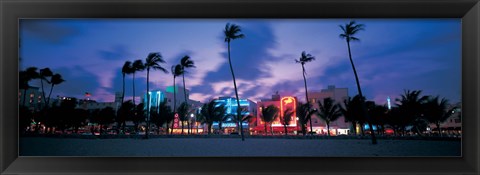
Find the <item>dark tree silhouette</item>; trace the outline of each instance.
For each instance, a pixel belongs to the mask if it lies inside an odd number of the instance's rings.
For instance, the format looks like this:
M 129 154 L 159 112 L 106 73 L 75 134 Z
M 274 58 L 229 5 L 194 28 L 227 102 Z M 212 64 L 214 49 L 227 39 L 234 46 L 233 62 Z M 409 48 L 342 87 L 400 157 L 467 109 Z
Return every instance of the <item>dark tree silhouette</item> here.
M 345 26 L 340 25 L 339 27 L 341 28 L 343 33 L 340 34 L 339 37 L 346 40 L 347 44 L 349 57 L 352 68 L 354 73 L 357 86 L 358 94 L 362 97 L 364 97 L 361 88 L 356 69 L 355 70 L 355 65 L 354 65 L 351 53 L 350 44 L 351 41 L 360 41 L 360 39 L 354 36 L 359 32 L 359 31 L 364 30 L 365 25 L 363 24 L 358 24 L 357 25 L 355 21 L 350 21 L 350 23 L 346 24 L 345 25 Z M 370 131 L 372 139 L 372 144 L 377 144 L 377 140 L 376 139 L 375 134 L 373 131 L 372 122 L 366 111 L 366 108 L 364 100 L 362 102 L 362 114 L 368 121 Z
M 48 105 L 50 101 L 50 99 L 53 89 L 55 85 L 58 85 L 64 82 L 65 81 L 60 74 L 56 73 L 58 74 L 54 74 L 51 78 L 50 83 L 51 83 L 51 87 L 47 102 L 46 106 L 47 105 Z
M 334 100 L 331 98 L 324 98 L 322 103 L 321 101 L 318 102 L 319 108 L 319 109 L 317 112 L 318 116 L 325 121 L 327 126 L 327 131 L 329 137 L 330 135 L 330 123 L 338 119 L 341 115 L 341 113 L 338 107 L 338 105 L 336 105 Z
M 313 110 L 310 103 L 299 103 L 298 106 L 297 111 L 298 123 L 300 124 L 303 136 L 307 135 L 306 134 L 306 126 L 311 117 L 315 111 L 316 110 Z
M 181 122 L 182 128 L 181 133 L 183 136 L 184 132 L 184 125 L 185 121 L 189 120 L 188 119 L 188 115 L 189 109 L 186 103 L 184 102 L 182 103 L 181 103 L 177 110 L 179 118 L 179 119 Z
M 309 99 L 308 98 L 308 94 L 306 78 L 306 73 L 304 65 L 307 63 L 315 60 L 315 57 L 311 56 L 313 55 L 307 54 L 304 50 L 301 54 L 301 56 L 298 61 L 295 58 L 295 61 L 296 63 L 300 63 L 302 67 L 302 73 L 304 81 L 305 92 L 306 98 L 306 102 L 309 103 L 310 103 Z M 313 128 L 311 118 L 310 119 L 310 132 L 313 136 Z
M 34 67 L 29 67 L 24 71 L 20 71 L 19 74 L 19 88 L 24 90 L 23 95 L 23 106 L 27 106 L 25 105 L 26 101 L 27 91 L 30 86 L 29 87 L 29 82 L 32 80 L 39 78 L 39 74 L 37 71 L 38 68 Z
M 448 108 L 449 103 L 447 99 L 443 98 L 441 100 L 439 96 L 434 96 L 436 97 L 429 97 L 425 104 L 424 105 L 424 113 L 423 111 L 424 117 L 429 121 L 427 122 L 435 124 L 438 131 L 442 138 L 442 134 L 440 124 L 446 121 L 454 112 L 456 108 L 456 107 L 449 109 Z
M 357 135 L 356 128 L 357 124 L 361 125 L 360 130 L 361 128 L 362 135 L 364 135 L 363 128 L 363 126 L 365 122 L 364 116 L 360 115 L 362 110 L 361 101 L 361 96 L 357 95 L 353 97 L 354 98 L 349 97 L 343 101 L 343 105 L 338 105 L 340 111 L 345 118 L 346 122 L 351 122 L 353 127 L 354 135 Z
M 132 74 L 134 70 L 132 63 L 133 62 L 127 61 L 126 61 L 123 66 L 121 71 L 122 75 L 122 97 L 121 104 L 124 104 L 125 90 L 125 78 L 126 74 Z
M 128 101 L 123 102 L 117 112 L 117 124 L 118 124 L 117 128 L 121 129 L 122 132 L 118 132 L 120 133 L 125 133 L 126 121 L 131 120 L 130 117 L 134 115 L 134 106 L 131 100 L 126 100 Z
M 396 98 L 397 105 L 400 111 L 400 112 L 403 116 L 406 124 L 408 125 L 412 125 L 417 133 L 417 134 L 421 135 L 421 132 L 419 131 L 419 127 L 425 125 L 426 125 L 425 119 L 421 116 L 422 114 L 423 104 L 428 101 L 428 96 L 421 96 L 421 90 L 416 90 L 412 91 L 408 90 L 405 90 L 403 95 L 402 93 L 401 98 Z
M 246 36 L 243 34 L 241 34 L 241 30 L 240 26 L 233 24 L 227 23 L 225 27 L 224 33 L 225 37 L 225 42 L 227 42 L 228 48 L 228 56 L 229 64 L 232 76 L 236 98 L 237 106 L 238 106 L 237 111 L 237 117 L 240 122 L 241 120 L 241 112 L 237 86 L 234 72 L 231 61 L 230 52 L 231 54 L 230 47 L 230 42 L 233 40 L 243 38 Z M 243 127 L 241 123 L 240 125 L 240 130 L 242 141 L 244 141 L 245 140 L 243 131 Z
M 51 77 L 53 76 L 53 72 L 48 68 L 43 68 L 45 69 L 40 69 L 39 73 L 39 77 L 41 81 L 42 94 L 42 98 L 45 104 L 45 108 L 46 107 L 48 106 L 47 101 L 45 94 L 44 85 L 43 86 L 43 81 L 45 81 L 49 84 L 51 84 L 51 83 L 47 78 L 47 77 Z
M 126 73 L 128 74 L 132 74 L 132 96 L 132 101 L 135 107 L 136 107 L 135 94 L 135 74 L 136 72 L 140 72 L 144 70 L 145 68 L 142 60 L 138 59 L 139 60 L 135 60 L 132 64 L 132 70 Z
M 188 55 L 186 55 L 181 59 L 180 64 L 181 66 L 183 71 L 182 75 L 183 83 L 184 96 L 185 104 L 186 102 L 188 107 L 188 101 L 186 92 L 185 77 L 186 76 L 184 76 L 187 71 L 185 70 L 188 68 L 195 68 L 194 61 L 192 61 Z M 187 120 L 187 126 L 189 127 L 188 130 L 188 134 L 190 134 L 190 125 L 189 121 L 191 120 Z
M 174 112 L 173 110 L 174 114 L 175 114 L 177 110 L 176 103 L 177 105 L 176 96 L 177 92 L 176 91 L 176 77 L 177 77 L 183 74 L 183 70 L 181 66 L 181 65 L 178 64 L 171 67 L 171 72 L 173 76 L 173 88 L 174 102 L 173 106 Z M 172 123 L 172 129 L 171 134 L 173 134 L 174 123 Z
M 283 113 L 281 117 L 280 115 L 280 122 L 284 127 L 285 135 L 288 135 L 287 125 L 288 126 L 292 120 L 292 116 L 294 115 L 294 111 L 290 108 L 287 108 Z
M 213 122 L 220 120 L 225 114 L 226 113 L 226 109 L 224 105 L 219 103 L 214 100 L 212 100 L 208 103 L 203 105 L 201 110 L 200 113 L 203 119 L 201 120 L 202 122 L 207 124 L 208 132 L 209 136 L 211 134 L 211 130 L 212 128 Z
M 147 101 L 147 108 L 151 107 L 150 106 L 150 102 L 149 83 L 149 75 L 150 69 L 155 70 L 159 70 L 165 73 L 168 73 L 168 71 L 159 64 L 164 63 L 165 63 L 165 61 L 162 56 L 159 52 L 151 52 L 153 53 L 149 53 L 146 59 L 144 67 L 146 68 L 147 72 L 147 83 L 146 87 Z M 145 135 L 145 138 L 148 139 L 148 135 L 150 130 L 150 110 L 147 110 L 147 127 L 146 125 L 147 131 Z
M 270 105 L 266 107 L 262 106 L 261 109 L 261 114 L 260 116 L 264 123 L 265 129 L 265 136 L 267 133 L 267 125 L 270 125 L 271 127 L 272 122 L 277 118 L 279 114 L 279 110 L 276 106 L 272 105 Z M 273 132 L 271 129 L 271 133 L 273 136 Z

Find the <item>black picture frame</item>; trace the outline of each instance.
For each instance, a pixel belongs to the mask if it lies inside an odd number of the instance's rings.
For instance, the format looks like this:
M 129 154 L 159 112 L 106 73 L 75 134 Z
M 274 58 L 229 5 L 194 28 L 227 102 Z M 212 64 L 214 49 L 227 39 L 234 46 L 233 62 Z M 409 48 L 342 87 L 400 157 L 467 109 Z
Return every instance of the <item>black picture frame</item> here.
M 263 0 L 152 0 L 135 1 L 105 0 L 0 0 L 0 36 L 1 40 L 0 79 L 0 174 L 7 174 L 321 174 L 473 174 L 479 174 L 479 126 L 479 103 L 480 15 L 480 0 L 421 0 L 301 0 L 297 1 Z M 18 157 L 18 124 L 17 120 L 18 66 L 18 18 L 462 18 L 462 106 L 463 122 L 462 157 L 457 158 L 453 157 L 379 158 L 270 158 L 266 157 L 254 158 L 161 158 L 65 157 Z

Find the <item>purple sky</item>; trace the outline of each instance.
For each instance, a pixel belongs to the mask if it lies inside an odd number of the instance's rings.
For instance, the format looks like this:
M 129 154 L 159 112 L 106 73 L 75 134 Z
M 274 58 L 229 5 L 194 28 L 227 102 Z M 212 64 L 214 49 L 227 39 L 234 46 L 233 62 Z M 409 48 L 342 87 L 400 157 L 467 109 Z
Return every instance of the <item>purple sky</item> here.
M 93 100 L 102 101 L 113 101 L 115 92 L 122 92 L 122 81 L 121 68 L 126 60 L 145 59 L 149 52 L 160 52 L 167 63 L 162 65 L 168 70 L 187 53 L 195 63 L 196 68 L 189 70 L 185 77 L 187 89 L 191 89 L 191 99 L 204 101 L 221 96 L 234 96 L 233 85 L 228 65 L 227 49 L 223 34 L 223 30 L 227 22 L 239 25 L 246 37 L 231 43 L 231 58 L 236 75 L 240 98 L 247 98 L 254 101 L 270 97 L 276 90 L 282 95 L 293 95 L 304 101 L 305 96 L 300 64 L 296 64 L 294 60 L 299 58 L 302 51 L 312 54 L 317 60 L 306 64 L 308 89 L 318 91 L 330 85 L 348 88 L 350 97 L 357 94 L 354 76 L 348 57 L 346 42 L 338 37 L 341 31 L 339 26 L 349 22 L 349 19 L 172 19 L 52 19 L 45 20 L 34 19 L 21 19 L 20 24 L 21 55 L 20 70 L 32 66 L 40 68 L 49 67 L 55 73 L 60 73 L 66 82 L 54 88 L 53 97 L 57 95 L 82 98 L 85 92 L 91 92 Z M 364 94 L 367 98 L 381 104 L 385 103 L 388 96 L 395 100 L 405 89 L 414 90 L 423 90 L 423 95 L 439 95 L 453 102 L 461 102 L 461 19 L 355 19 L 359 23 L 365 24 L 365 29 L 356 36 L 362 40 L 351 44 L 353 58 Z M 150 89 L 163 89 L 173 84 L 173 76 L 159 71 L 155 71 L 150 73 Z M 136 95 L 146 93 L 146 71 L 136 73 Z M 132 98 L 132 75 L 126 75 L 126 98 Z M 31 81 L 31 85 L 38 86 L 40 81 Z M 177 84 L 181 84 L 181 79 L 177 79 Z

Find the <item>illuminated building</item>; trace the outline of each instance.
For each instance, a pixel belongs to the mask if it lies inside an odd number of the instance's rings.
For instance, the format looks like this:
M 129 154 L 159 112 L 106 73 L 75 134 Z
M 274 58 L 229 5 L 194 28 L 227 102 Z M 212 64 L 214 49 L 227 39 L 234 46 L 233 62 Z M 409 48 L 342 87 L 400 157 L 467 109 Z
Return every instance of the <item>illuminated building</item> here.
M 324 98 L 331 98 L 337 103 L 343 103 L 343 99 L 344 100 L 348 98 L 348 88 L 337 88 L 333 85 L 329 85 L 327 89 L 323 89 L 320 91 L 312 91 L 308 92 L 309 99 L 314 108 L 317 109 L 319 108 L 318 102 L 321 101 L 322 103 Z M 334 121 L 330 122 L 330 131 L 331 135 L 343 135 L 349 134 L 350 130 L 354 129 L 351 123 L 346 122 L 344 116 L 341 117 Z M 322 120 L 315 114 L 312 117 L 312 125 L 313 131 L 318 134 L 327 135 L 327 128 L 326 123 Z M 310 124 L 308 121 L 308 129 Z
M 26 91 L 27 96 L 25 97 L 23 96 L 25 95 L 24 92 L 26 92 L 22 89 L 19 89 L 18 98 L 19 105 L 21 105 L 26 104 L 24 105 L 28 108 L 33 111 L 33 110 L 37 110 L 41 109 L 44 105 L 44 101 L 43 101 L 41 92 L 38 87 L 34 87 L 30 86 Z M 25 103 L 23 100 L 25 99 Z
M 291 116 L 291 120 L 287 126 L 287 132 L 291 133 L 295 133 L 297 131 L 296 108 L 298 103 L 296 97 L 288 96 L 281 97 L 278 93 L 272 95 L 272 99 L 264 99 L 257 103 L 258 113 L 256 119 L 255 126 L 251 126 L 255 129 L 252 130 L 257 134 L 261 134 L 265 132 L 265 123 L 262 119 L 261 114 L 263 107 L 267 107 L 271 105 L 276 106 L 279 110 L 279 115 L 280 115 L 277 119 L 272 122 L 272 128 L 274 133 L 279 133 L 284 134 L 285 130 L 284 125 L 281 124 L 280 120 L 280 116 L 283 117 L 284 111 L 290 108 L 293 112 L 293 116 Z M 267 127 L 267 132 L 270 132 L 270 127 Z
M 150 102 L 148 107 L 147 104 L 147 96 L 145 93 L 142 99 L 145 106 L 144 110 L 149 109 L 155 109 L 159 110 L 159 106 L 162 102 L 166 101 L 167 105 L 173 110 L 174 106 L 178 108 L 185 100 L 185 95 L 183 87 L 179 86 L 175 86 L 175 90 L 172 86 L 168 86 L 165 91 L 159 90 L 153 90 L 149 92 L 150 96 Z M 193 122 L 189 123 L 196 126 L 191 126 L 192 128 L 201 125 L 197 123 L 194 117 L 197 113 L 195 109 L 197 109 L 203 105 L 203 104 L 197 101 L 189 99 L 189 91 L 187 88 L 186 93 L 186 98 L 190 107 L 191 111 L 189 120 Z M 181 133 L 181 124 L 179 120 L 178 113 L 173 120 L 174 124 L 173 131 L 175 133 Z M 185 129 L 189 128 L 186 126 L 187 122 L 185 122 L 184 130 Z M 198 130 L 203 131 L 203 125 L 202 128 Z M 176 96 L 174 100 L 174 91 Z M 195 128 L 195 132 L 197 131 Z
M 222 122 L 222 129 L 224 133 L 228 133 L 233 131 L 236 130 L 237 125 L 236 121 L 237 113 L 238 106 L 236 98 L 226 97 L 220 97 L 220 98 L 216 100 L 214 100 L 220 104 L 217 105 L 225 105 L 226 111 L 226 116 L 225 121 Z M 254 102 L 248 99 L 239 99 L 241 114 L 242 118 L 244 116 L 250 115 L 255 116 L 257 115 L 256 105 L 257 106 Z M 249 128 L 249 122 L 247 121 L 243 121 L 245 122 L 242 122 L 243 129 L 245 130 Z M 214 122 L 212 126 L 212 128 L 217 129 L 219 128 L 218 122 Z

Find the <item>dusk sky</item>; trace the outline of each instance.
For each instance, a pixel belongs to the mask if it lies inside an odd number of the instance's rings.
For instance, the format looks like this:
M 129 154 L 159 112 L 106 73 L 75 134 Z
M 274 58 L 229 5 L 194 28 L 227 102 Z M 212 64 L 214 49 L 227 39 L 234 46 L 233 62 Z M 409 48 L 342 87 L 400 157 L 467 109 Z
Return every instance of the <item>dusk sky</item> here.
M 122 78 L 121 69 L 125 61 L 144 60 L 149 52 L 160 52 L 167 63 L 161 65 L 168 70 L 185 55 L 189 55 L 197 67 L 189 70 L 185 76 L 187 89 L 191 91 L 191 99 L 203 102 L 221 96 L 234 96 L 233 84 L 227 57 L 227 45 L 224 41 L 223 31 L 227 22 L 239 25 L 246 38 L 231 41 L 231 56 L 240 97 L 256 101 L 267 98 L 277 91 L 282 95 L 292 95 L 304 102 L 305 96 L 301 66 L 293 61 L 300 57 L 302 50 L 311 54 L 317 59 L 306 64 L 308 90 L 316 91 L 326 89 L 328 85 L 349 89 L 349 96 L 358 94 L 352 69 L 349 61 L 346 42 L 338 36 L 342 32 L 339 26 L 348 23 L 351 19 L 47 19 L 21 19 L 20 24 L 20 70 L 33 66 L 40 68 L 50 67 L 54 73 L 60 73 L 66 81 L 54 88 L 52 98 L 58 95 L 82 98 L 86 92 L 90 92 L 92 99 L 99 101 L 113 101 L 115 92 L 122 92 Z M 351 43 L 352 54 L 364 95 L 380 104 L 386 103 L 387 95 L 394 99 L 407 90 L 422 90 L 424 95 L 439 95 L 448 99 L 453 103 L 461 101 L 461 19 L 355 19 L 358 23 L 365 24 L 365 30 L 359 32 L 357 36 L 362 41 Z M 173 75 L 154 70 L 150 75 L 150 90 L 163 89 L 167 86 L 172 86 Z M 146 92 L 146 71 L 136 73 L 135 85 L 137 97 Z M 126 99 L 132 99 L 132 75 L 126 75 Z M 30 85 L 40 87 L 39 80 L 30 82 Z M 181 78 L 177 78 L 177 84 L 181 85 Z

